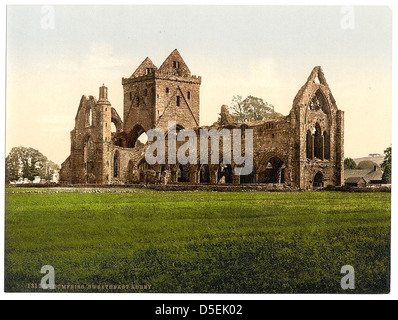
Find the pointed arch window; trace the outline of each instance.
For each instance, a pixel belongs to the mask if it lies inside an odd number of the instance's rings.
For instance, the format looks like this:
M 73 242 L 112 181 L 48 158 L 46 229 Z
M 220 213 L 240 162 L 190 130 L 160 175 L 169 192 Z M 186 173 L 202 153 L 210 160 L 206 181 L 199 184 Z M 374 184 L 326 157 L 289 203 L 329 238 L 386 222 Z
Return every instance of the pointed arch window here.
M 113 175 L 114 177 L 118 177 L 119 175 L 119 153 L 117 152 L 115 152 L 113 162 Z
M 306 155 L 307 159 L 313 159 L 313 138 L 312 133 L 308 129 L 306 136 Z
M 314 142 L 314 157 L 318 159 L 324 159 L 324 144 L 323 137 L 320 125 L 317 123 L 315 127 Z
M 330 144 L 330 138 L 329 134 L 325 131 L 323 134 L 324 146 L 324 158 L 330 160 L 331 155 Z

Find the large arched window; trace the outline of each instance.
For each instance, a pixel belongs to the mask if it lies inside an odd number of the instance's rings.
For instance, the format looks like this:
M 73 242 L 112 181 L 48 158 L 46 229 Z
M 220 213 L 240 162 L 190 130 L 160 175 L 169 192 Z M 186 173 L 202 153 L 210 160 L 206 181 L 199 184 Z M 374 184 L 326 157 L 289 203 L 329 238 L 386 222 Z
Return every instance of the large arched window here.
M 310 102 L 309 105 L 310 110 L 317 111 L 321 110 L 326 114 L 330 114 L 330 110 L 328 101 L 327 100 L 324 95 L 320 89 L 318 89 L 313 97 Z
M 317 123 L 315 127 L 314 140 L 314 157 L 318 159 L 323 159 L 323 150 L 324 146 L 323 141 L 323 137 L 320 125 Z

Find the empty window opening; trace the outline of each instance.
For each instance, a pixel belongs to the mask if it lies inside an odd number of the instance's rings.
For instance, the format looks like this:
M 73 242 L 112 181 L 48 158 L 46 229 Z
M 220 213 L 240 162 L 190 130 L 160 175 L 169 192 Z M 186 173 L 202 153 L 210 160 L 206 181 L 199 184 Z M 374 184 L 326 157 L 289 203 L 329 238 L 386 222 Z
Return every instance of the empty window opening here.
M 182 165 L 180 164 L 177 171 L 177 181 L 180 182 L 190 182 L 189 168 L 188 165 Z
M 187 95 L 188 101 L 191 97 L 191 94 L 189 90 L 187 93 Z
M 278 184 L 281 183 L 285 183 L 285 170 L 286 168 L 284 163 L 280 158 L 276 157 L 272 157 L 267 163 L 265 167 L 265 183 L 274 183 Z
M 177 96 L 176 105 L 179 106 L 180 106 L 180 96 Z
M 219 166 L 217 175 L 217 179 L 219 184 L 229 184 L 233 182 L 233 174 L 232 167 L 229 163 L 228 165 L 221 163 Z
M 315 127 L 314 142 L 314 157 L 318 159 L 324 159 L 324 141 L 320 126 L 318 123 L 317 123 Z
M 85 116 L 86 116 L 86 126 L 92 126 L 93 124 L 93 115 L 91 107 L 88 111 L 87 109 Z
M 113 175 L 114 177 L 118 177 L 119 163 L 118 164 L 119 159 L 119 156 L 117 152 L 114 155 L 113 168 L 114 170 Z
M 146 133 L 145 132 L 143 133 L 139 136 L 137 140 L 141 142 L 142 144 L 146 144 L 148 141 L 148 137 Z
M 180 62 L 178 61 L 173 61 L 173 67 L 177 69 L 181 68 L 180 67 Z
M 324 145 L 324 158 L 326 159 L 330 159 L 330 140 L 329 136 L 326 131 L 325 131 L 323 135 Z

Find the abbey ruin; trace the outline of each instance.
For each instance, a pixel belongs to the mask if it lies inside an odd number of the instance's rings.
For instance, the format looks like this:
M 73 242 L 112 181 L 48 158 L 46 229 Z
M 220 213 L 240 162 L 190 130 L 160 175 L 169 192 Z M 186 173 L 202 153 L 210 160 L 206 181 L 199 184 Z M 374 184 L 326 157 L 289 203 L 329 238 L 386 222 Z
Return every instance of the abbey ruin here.
M 304 189 L 310 189 L 329 186 L 341 186 L 344 181 L 344 112 L 338 109 L 321 67 L 315 67 L 305 83 L 294 98 L 292 108 L 289 114 L 283 118 L 245 123 L 235 123 L 226 106 L 221 107 L 221 122 L 212 126 L 200 126 L 200 113 L 199 92 L 202 79 L 198 76 L 192 75 L 178 51 L 174 50 L 158 69 L 147 57 L 130 77 L 122 79 L 124 98 L 123 120 L 108 100 L 108 90 L 104 85 L 100 87 L 98 100 L 93 96 L 82 96 L 75 120 L 75 126 L 71 133 L 71 154 L 62 164 L 60 174 L 61 184 L 99 184 L 103 185 L 154 184 L 160 183 L 177 184 L 263 184 L 284 185 Z M 201 128 L 222 130 L 222 128 L 248 130 L 253 129 L 253 152 L 254 167 L 251 175 L 241 176 L 234 174 L 235 163 L 226 164 L 221 161 L 220 165 L 198 163 L 194 164 L 161 164 L 149 165 L 145 159 L 145 151 L 149 146 L 139 140 L 140 136 L 154 127 L 167 132 L 169 121 L 175 121 L 177 130 L 189 128 L 199 132 Z

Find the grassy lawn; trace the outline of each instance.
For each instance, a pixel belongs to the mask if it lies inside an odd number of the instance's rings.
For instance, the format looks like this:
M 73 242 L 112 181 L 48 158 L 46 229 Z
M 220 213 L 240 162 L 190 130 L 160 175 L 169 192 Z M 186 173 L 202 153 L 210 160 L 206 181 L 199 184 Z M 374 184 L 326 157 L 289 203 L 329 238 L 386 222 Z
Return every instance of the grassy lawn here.
M 298 193 L 256 192 L 163 192 L 130 188 L 128 193 L 46 193 L 30 194 L 22 193 L 6 194 L 6 291 L 30 292 L 43 290 L 27 288 L 30 283 L 40 283 L 42 265 L 54 266 L 56 284 L 86 286 L 79 289 L 67 290 L 74 292 L 144 292 L 281 293 L 389 293 L 391 194 L 385 193 L 302 192 Z M 355 267 L 356 289 L 349 292 L 341 290 L 341 269 L 345 264 Z M 149 290 L 133 289 L 88 289 L 88 285 L 151 285 Z M 21 189 L 8 189 L 5 191 L 21 191 Z

